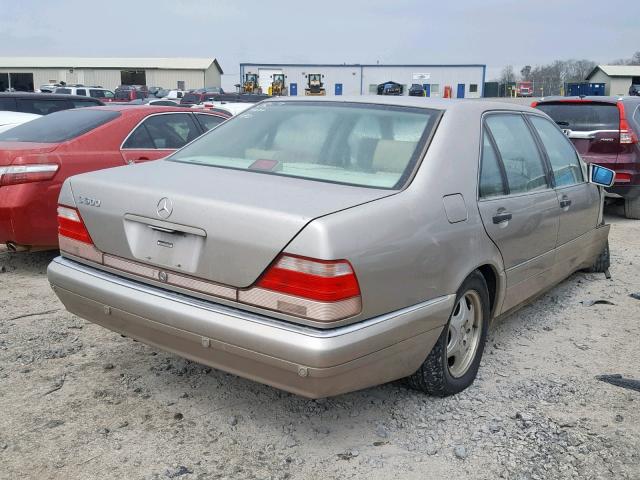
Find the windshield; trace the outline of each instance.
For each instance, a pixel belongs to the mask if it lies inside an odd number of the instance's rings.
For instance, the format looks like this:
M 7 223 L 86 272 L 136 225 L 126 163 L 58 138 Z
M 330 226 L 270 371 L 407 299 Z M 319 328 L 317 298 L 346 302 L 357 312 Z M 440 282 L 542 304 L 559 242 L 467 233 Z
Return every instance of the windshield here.
M 11 142 L 57 143 L 69 140 L 92 130 L 120 116 L 120 112 L 83 108 L 56 112 L 33 120 L 27 123 L 20 125 L 0 134 L 0 141 Z
M 430 109 L 350 103 L 288 101 L 263 103 L 235 117 L 171 156 L 169 160 L 325 181 L 382 188 L 400 188 L 406 183 L 437 120 L 438 111 Z
M 551 117 L 560 127 L 575 131 L 619 130 L 619 112 L 616 104 L 608 103 L 602 103 L 582 102 L 578 103 L 560 102 L 553 103 L 541 103 L 537 107 Z

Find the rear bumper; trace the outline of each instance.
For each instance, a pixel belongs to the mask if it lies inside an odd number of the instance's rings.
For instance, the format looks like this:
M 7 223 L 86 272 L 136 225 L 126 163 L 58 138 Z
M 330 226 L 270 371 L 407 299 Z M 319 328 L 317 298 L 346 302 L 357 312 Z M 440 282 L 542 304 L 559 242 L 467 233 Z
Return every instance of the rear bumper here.
M 307 397 L 317 398 L 335 395 L 376 385 L 407 376 L 417 370 L 434 345 L 447 321 L 455 300 L 455 295 L 448 295 L 352 325 L 325 330 L 299 326 L 152 287 L 92 268 L 58 256 L 48 267 L 48 278 L 56 294 L 70 312 L 107 328 L 200 363 Z
M 21 245 L 44 247 L 54 247 L 58 246 L 57 231 L 57 218 L 56 214 L 57 200 L 60 189 L 60 184 L 51 182 L 36 182 L 24 184 L 14 185 L 0 187 L 0 243 L 12 242 Z
M 606 189 L 607 193 L 615 194 L 623 198 L 632 200 L 636 198 L 640 197 L 640 174 L 638 177 L 638 184 L 634 185 L 623 186 L 619 184 L 614 184 L 613 186 Z

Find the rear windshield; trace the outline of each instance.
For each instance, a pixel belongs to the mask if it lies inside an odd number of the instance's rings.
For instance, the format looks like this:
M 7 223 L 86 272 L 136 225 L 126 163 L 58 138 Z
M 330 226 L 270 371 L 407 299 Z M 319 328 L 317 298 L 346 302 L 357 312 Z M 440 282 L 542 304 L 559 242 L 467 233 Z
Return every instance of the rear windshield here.
M 169 160 L 221 167 L 355 185 L 392 189 L 401 188 L 410 176 L 429 135 L 434 128 L 439 112 L 431 109 L 334 102 L 288 102 L 265 102 L 226 122 L 171 156 Z
M 0 134 L 0 141 L 17 142 L 52 143 L 57 143 L 69 140 L 92 130 L 120 116 L 120 112 L 103 110 L 92 110 L 84 108 L 82 109 L 66 110 L 50 114 L 15 127 L 5 132 Z
M 619 112 L 616 104 L 583 102 L 577 103 L 558 102 L 556 103 L 541 103 L 537 107 L 548 115 L 562 128 L 577 131 L 619 130 Z
M 114 97 L 117 100 L 129 100 L 130 96 L 130 91 L 128 90 L 116 90 Z
M 200 100 L 200 94 L 192 93 L 188 93 L 184 95 L 182 99 L 182 103 L 198 103 Z

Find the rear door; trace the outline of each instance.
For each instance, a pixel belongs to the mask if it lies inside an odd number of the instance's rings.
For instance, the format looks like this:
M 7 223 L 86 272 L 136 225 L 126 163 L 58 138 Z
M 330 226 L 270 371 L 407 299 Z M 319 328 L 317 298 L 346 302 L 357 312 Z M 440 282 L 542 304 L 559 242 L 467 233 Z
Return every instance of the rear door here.
M 580 154 L 586 162 L 595 162 L 603 164 L 615 163 L 621 147 L 619 130 L 620 116 L 616 103 L 571 100 L 543 103 L 539 104 L 538 108 L 550 116 L 571 140 Z
M 185 145 L 202 134 L 202 129 L 198 126 L 190 113 L 171 113 L 151 114 L 135 127 L 123 143 L 121 150 L 123 157 L 127 163 L 137 163 L 164 158 L 177 149 Z
M 519 304 L 548 286 L 551 281 L 551 270 L 554 260 L 560 210 L 556 193 L 551 186 L 551 178 L 536 141 L 521 113 L 489 113 L 484 119 L 482 155 L 478 206 L 487 233 L 501 252 L 507 277 L 507 289 L 502 312 Z

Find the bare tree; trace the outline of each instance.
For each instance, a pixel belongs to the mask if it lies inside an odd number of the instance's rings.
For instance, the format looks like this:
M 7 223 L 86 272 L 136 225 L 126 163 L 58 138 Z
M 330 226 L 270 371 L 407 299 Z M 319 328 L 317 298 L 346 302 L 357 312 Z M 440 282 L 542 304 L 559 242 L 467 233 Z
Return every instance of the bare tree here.
M 504 84 L 509 84 L 515 82 L 516 77 L 515 74 L 514 69 L 512 65 L 508 65 L 503 68 L 503 69 L 501 73 L 500 82 Z
M 529 65 L 527 65 L 523 67 L 520 72 L 521 78 L 522 80 L 526 81 L 530 80 L 531 73 L 532 67 Z

